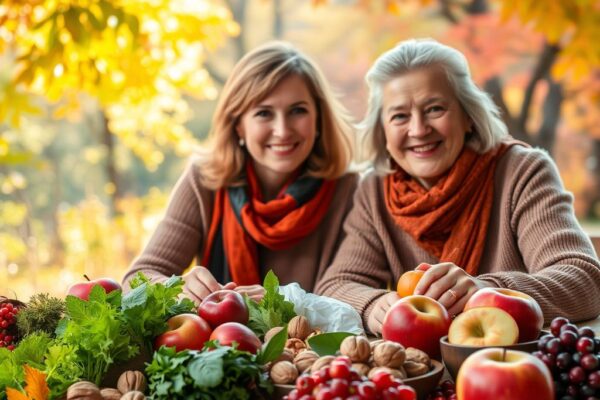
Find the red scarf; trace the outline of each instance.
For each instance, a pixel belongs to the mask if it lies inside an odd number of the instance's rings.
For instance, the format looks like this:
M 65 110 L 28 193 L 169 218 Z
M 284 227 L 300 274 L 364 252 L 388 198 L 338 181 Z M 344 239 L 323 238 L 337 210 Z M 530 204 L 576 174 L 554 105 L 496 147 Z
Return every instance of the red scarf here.
M 514 144 L 526 144 L 516 141 L 511 141 L 502 144 L 495 149 L 482 154 L 478 154 L 466 146 L 447 174 L 428 190 L 424 188 L 413 178 L 397 166 L 396 171 L 385 178 L 384 184 L 386 207 L 396 223 L 414 239 L 422 248 L 439 258 L 440 262 L 452 262 L 472 275 L 476 275 L 483 252 L 493 203 L 494 175 L 497 163 L 504 153 Z
M 222 188 L 217 191 L 209 233 L 203 259 L 203 265 L 211 269 L 214 275 L 228 276 L 239 285 L 261 284 L 257 243 L 272 250 L 283 250 L 294 245 L 314 230 L 320 224 L 328 210 L 334 194 L 335 181 L 304 177 L 298 179 L 294 177 L 287 182 L 274 200 L 263 202 L 260 187 L 252 163 L 248 161 L 246 168 L 247 186 Z

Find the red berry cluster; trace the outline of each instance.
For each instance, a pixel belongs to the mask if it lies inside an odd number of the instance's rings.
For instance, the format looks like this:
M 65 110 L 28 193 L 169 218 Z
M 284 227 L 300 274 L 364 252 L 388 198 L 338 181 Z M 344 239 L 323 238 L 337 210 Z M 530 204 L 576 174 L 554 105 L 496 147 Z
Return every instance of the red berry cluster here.
M 582 399 L 591 400 L 600 398 L 600 338 L 596 338 L 593 330 L 588 327 L 578 327 L 562 317 L 557 317 L 551 322 L 550 329 L 551 333 L 542 336 L 538 342 L 538 351 L 532 353 L 547 365 L 552 373 L 555 384 L 556 399 L 569 400 Z
M 457 400 L 457 395 L 455 391 L 455 384 L 450 380 L 445 380 L 429 394 L 426 400 Z
M 351 360 L 346 356 L 338 356 L 327 366 L 309 375 L 302 375 L 297 378 L 295 388 L 283 400 L 330 400 L 335 399 L 370 400 L 380 399 L 399 400 L 416 400 L 417 396 L 415 390 L 390 374 L 384 371 L 378 372 L 370 379 L 361 376 L 352 366 Z
M 5 302 L 0 305 L 0 347 L 7 347 L 10 351 L 14 349 L 16 341 L 15 329 L 14 329 L 16 322 L 16 316 L 18 313 L 19 309 L 10 302 Z

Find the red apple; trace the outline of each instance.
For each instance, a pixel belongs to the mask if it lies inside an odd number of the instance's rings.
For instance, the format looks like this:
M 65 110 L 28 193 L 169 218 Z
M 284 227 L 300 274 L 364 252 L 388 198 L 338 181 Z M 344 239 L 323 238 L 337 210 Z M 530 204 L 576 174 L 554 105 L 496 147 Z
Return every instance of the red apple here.
M 249 316 L 249 312 L 242 295 L 232 290 L 220 290 L 212 293 L 202 301 L 198 308 L 198 315 L 205 319 L 209 323 L 213 329 L 222 324 L 228 322 L 237 322 L 243 324 L 247 324 Z
M 448 334 L 448 342 L 454 344 L 472 346 L 498 346 L 511 345 L 517 342 L 519 335 L 519 330 L 514 318 L 504 310 L 494 307 L 478 307 L 466 311 L 457 316 L 451 323 Z
M 105 292 L 109 293 L 115 290 L 121 290 L 122 288 L 118 282 L 111 278 L 101 278 L 94 280 L 90 280 L 87 275 L 83 275 L 87 280 L 86 282 L 82 282 L 76 283 L 72 285 L 68 288 L 67 294 L 75 296 L 79 298 L 87 301 L 89 299 L 89 295 L 95 285 L 99 285 L 104 288 Z
M 406 347 L 415 347 L 427 353 L 431 358 L 440 358 L 440 349 L 439 340 L 448 333 L 451 320 L 446 309 L 438 302 L 432 298 L 420 295 L 413 295 L 399 299 L 387 312 L 382 323 L 382 335 L 385 340 L 391 340 L 399 343 Z
M 467 358 L 458 372 L 456 387 L 458 398 L 462 400 L 479 400 L 483 399 L 506 400 L 554 400 L 554 385 L 551 373 L 544 363 L 534 356 L 525 352 L 495 348 L 490 348 L 477 351 Z
M 254 332 L 246 326 L 236 322 L 228 322 L 218 326 L 212 333 L 210 336 L 210 340 L 218 340 L 221 345 L 226 346 L 232 346 L 234 342 L 238 344 L 237 349 L 249 352 L 255 354 L 261 347 L 261 342 Z
M 171 317 L 167 322 L 168 326 L 168 330 L 157 337 L 154 342 L 154 347 L 156 351 L 163 345 L 170 347 L 175 347 L 176 351 L 181 351 L 186 349 L 193 350 L 201 350 L 206 342 L 210 337 L 212 331 L 208 323 L 200 317 L 195 314 L 189 313 L 185 313 Z
M 501 308 L 512 316 L 515 320 L 519 329 L 519 342 L 525 342 L 537 339 L 543 326 L 544 318 L 541 308 L 535 299 L 524 293 L 515 290 L 500 288 L 486 288 L 478 291 L 468 300 L 464 307 L 464 311 L 477 307 L 494 307 Z

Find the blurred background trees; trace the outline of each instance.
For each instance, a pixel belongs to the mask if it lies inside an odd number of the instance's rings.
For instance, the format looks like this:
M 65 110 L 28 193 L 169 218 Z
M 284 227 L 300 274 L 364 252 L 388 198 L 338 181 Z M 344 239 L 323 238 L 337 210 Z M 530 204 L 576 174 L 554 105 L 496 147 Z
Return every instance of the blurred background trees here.
M 469 59 L 476 81 L 488 90 L 502 109 L 513 136 L 548 150 L 558 163 L 566 187 L 575 193 L 577 215 L 592 231 L 600 216 L 600 5 L 594 0 L 540 2 L 533 0 L 183 0 L 4 0 L 0 6 L 0 294 L 13 290 L 23 299 L 40 290 L 62 294 L 66 286 L 84 274 L 120 278 L 160 219 L 169 193 L 187 158 L 208 131 L 215 98 L 234 63 L 248 50 L 270 39 L 289 40 L 317 60 L 357 121 L 365 111 L 364 75 L 374 58 L 401 40 L 411 37 L 432 37 L 462 50 Z

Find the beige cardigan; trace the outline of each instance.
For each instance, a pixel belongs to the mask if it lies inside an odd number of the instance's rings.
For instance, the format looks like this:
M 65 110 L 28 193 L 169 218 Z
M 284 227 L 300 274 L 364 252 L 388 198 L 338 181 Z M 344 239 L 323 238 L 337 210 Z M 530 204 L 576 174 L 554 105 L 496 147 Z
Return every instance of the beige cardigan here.
M 558 315 L 577 321 L 593 318 L 600 314 L 600 265 L 589 238 L 583 231 L 574 216 L 571 194 L 565 191 L 555 165 L 544 151 L 514 145 L 499 162 L 495 173 L 494 202 L 484 252 L 479 269 L 479 278 L 501 287 L 519 290 L 532 296 L 540 303 L 546 322 Z M 385 288 L 389 281 L 394 285 L 403 272 L 414 269 L 420 262 L 437 263 L 438 259 L 425 251 L 392 220 L 384 202 L 383 177 L 371 174 L 360 183 L 355 196 L 354 205 L 345 223 L 346 237 L 333 263 L 315 289 L 317 293 L 333 297 L 351 304 L 362 316 L 365 324 L 376 299 L 387 292 Z
M 200 263 L 203 255 L 212 213 L 215 192 L 204 187 L 200 183 L 198 166 L 189 166 L 179 180 L 171 195 L 166 214 L 143 251 L 134 262 L 123 279 L 124 284 L 140 270 L 153 280 L 163 280 L 172 275 L 181 275 L 196 256 L 196 264 Z M 333 257 L 341 242 L 343 221 L 350 209 L 358 178 L 356 174 L 350 173 L 338 179 L 334 197 L 327 213 L 319 227 L 312 233 L 291 248 L 279 251 L 275 251 L 259 246 L 259 258 L 261 262 L 261 278 L 271 268 L 277 276 L 282 285 L 297 281 L 306 291 L 312 291 L 316 282 L 323 274 L 327 266 L 331 264 Z

